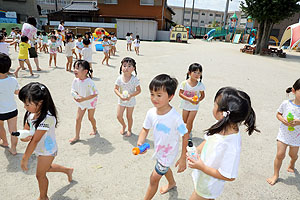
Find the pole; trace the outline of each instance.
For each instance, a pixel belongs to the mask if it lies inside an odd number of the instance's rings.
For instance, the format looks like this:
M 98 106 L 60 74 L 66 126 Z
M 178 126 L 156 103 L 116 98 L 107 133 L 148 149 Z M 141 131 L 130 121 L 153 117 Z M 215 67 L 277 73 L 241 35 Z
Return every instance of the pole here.
M 183 14 L 182 19 L 182 24 L 184 27 L 184 20 L 185 12 L 186 0 L 184 0 Z M 300 20 L 300 19 L 299 18 L 299 20 Z
M 229 5 L 229 0 L 227 0 L 226 5 L 225 12 L 224 13 L 224 17 L 223 28 L 225 29 L 226 24 L 227 20 L 228 11 Z
M 161 30 L 163 30 L 164 18 L 164 12 L 166 1 L 167 0 L 163 0 L 162 3 L 163 3 L 162 8 L 162 19 Z
M 58 11 L 58 7 L 57 0 L 55 0 L 55 11 Z
M 192 34 L 192 28 L 193 18 L 194 6 L 195 0 L 193 0 L 192 10 L 191 17 L 191 24 L 190 29 Z

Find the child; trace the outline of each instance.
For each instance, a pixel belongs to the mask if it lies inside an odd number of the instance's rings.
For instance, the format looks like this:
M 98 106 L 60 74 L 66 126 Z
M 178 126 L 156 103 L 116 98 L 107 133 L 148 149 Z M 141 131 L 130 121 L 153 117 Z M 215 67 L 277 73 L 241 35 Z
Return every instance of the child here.
M 86 39 L 84 39 L 83 42 L 84 47 L 83 48 L 81 54 L 82 52 L 83 60 L 85 60 L 89 63 L 91 71 L 91 79 L 93 74 L 92 65 L 92 48 L 89 47 L 90 43 L 90 40 Z
M 131 51 L 132 40 L 131 35 L 131 33 L 127 33 L 125 39 L 126 37 L 127 45 L 127 51 L 129 51 L 130 50 Z
M 112 49 L 112 55 L 115 56 L 116 50 L 117 37 L 116 37 L 114 32 L 112 32 L 111 35 Z
M 46 33 L 47 32 L 42 32 L 42 46 L 43 44 L 42 48 L 45 53 L 48 53 L 48 46 L 47 48 L 48 42 L 48 37 Z
M 108 36 L 104 36 L 103 38 L 103 42 L 102 42 L 104 57 L 102 61 L 102 63 L 103 65 L 105 60 L 106 61 L 106 65 L 109 66 L 108 62 L 109 58 L 109 51 L 110 45 L 108 41 Z
M 120 134 L 123 135 L 126 133 L 126 125 L 123 118 L 123 114 L 126 108 L 126 113 L 128 124 L 128 130 L 126 136 L 131 136 L 132 132 L 132 128 L 133 120 L 132 116 L 134 108 L 136 104 L 135 96 L 137 96 L 141 91 L 139 79 L 136 76 L 132 75 L 133 70 L 137 76 L 136 65 L 136 63 L 134 59 L 127 57 L 126 57 L 121 61 L 120 74 L 115 83 L 115 87 L 114 91 L 119 98 L 117 112 L 117 118 L 121 125 L 122 125 L 122 130 L 121 128 Z
M 61 53 L 62 53 L 62 45 L 63 37 L 61 33 L 61 30 L 57 30 L 57 36 L 56 34 L 57 38 L 57 43 L 59 47 L 59 48 L 58 52 Z
M 11 60 L 8 55 L 4 54 L 5 53 L 0 53 L 0 109 L 0 139 L 1 140 L 0 146 L 4 147 L 8 147 L 8 143 L 4 126 L 4 121 L 7 121 L 8 127 L 10 133 L 17 131 L 17 113 L 18 115 L 17 105 L 14 98 L 14 94 L 18 95 L 19 91 L 19 86 L 15 78 L 7 76 L 7 72 L 8 73 L 11 66 Z M 16 136 L 11 136 L 11 148 L 9 148 L 9 152 L 14 155 L 18 154 L 17 153 L 16 148 L 18 140 Z
M 17 36 L 15 28 L 11 28 L 11 32 L 10 35 L 12 38 L 14 42 L 16 39 L 16 34 Z M 15 43 L 15 51 L 17 51 L 17 44 L 15 41 L 14 45 Z
M 41 83 L 35 82 L 31 82 L 22 88 L 19 93 L 19 98 L 24 104 L 24 108 L 27 110 L 25 114 L 24 121 L 24 129 L 29 130 L 33 135 L 21 140 L 25 142 L 30 142 L 27 146 L 26 150 L 21 161 L 21 168 L 26 171 L 28 170 L 28 160 L 34 151 L 37 156 L 37 162 L 36 177 L 38 181 L 40 195 L 39 198 L 40 200 L 44 200 L 48 199 L 47 193 L 48 187 L 48 179 L 46 175 L 47 172 L 60 172 L 65 173 L 68 177 L 68 181 L 71 182 L 72 178 L 73 168 L 68 168 L 52 163 L 57 154 L 58 149 L 55 134 L 55 130 L 57 123 L 57 113 L 55 105 L 53 101 L 50 93 L 47 87 Z
M 57 39 L 56 36 L 52 35 L 49 43 L 49 49 L 50 55 L 49 64 L 49 68 L 51 68 L 52 57 L 54 60 L 54 64 L 55 68 L 57 67 L 56 63 L 56 59 L 57 53 L 59 49 L 59 47 L 57 43 Z
M 295 172 L 295 163 L 298 157 L 298 153 L 300 144 L 300 89 L 300 78 L 294 83 L 293 87 L 289 87 L 286 91 L 288 93 L 292 92 L 295 96 L 295 100 L 285 100 L 280 106 L 277 113 L 277 118 L 281 123 L 279 131 L 277 138 L 277 152 L 276 157 L 274 163 L 274 172 L 273 176 L 267 179 L 267 181 L 270 185 L 274 185 L 277 181 L 279 176 L 279 172 L 282 164 L 282 162 L 285 156 L 287 147 L 289 147 L 289 156 L 292 158 L 289 165 L 287 171 L 293 173 Z M 294 117 L 294 121 L 288 121 L 287 118 L 290 112 Z
M 26 63 L 29 69 L 31 76 L 33 76 L 32 68 L 30 62 L 28 58 L 28 49 L 32 47 L 30 46 L 32 45 L 28 44 L 28 40 L 29 40 L 27 36 L 21 36 L 21 43 L 19 45 L 19 57 L 18 55 L 19 65 L 20 65 L 16 70 L 14 73 L 15 77 L 18 78 L 18 72 L 21 68 L 24 69 L 24 62 Z
M 134 40 L 135 48 L 134 46 L 136 54 L 139 55 L 139 51 L 140 43 L 139 35 L 136 35 L 136 39 Z
M 16 44 L 16 41 L 10 42 L 9 43 L 5 42 L 5 37 L 2 35 L 0 35 L 0 53 L 3 53 L 9 56 L 9 46 Z
M 189 67 L 187 75 L 187 80 L 183 81 L 180 86 L 180 88 L 179 95 L 182 99 L 180 107 L 181 108 L 183 109 L 182 114 L 183 121 L 185 122 L 190 138 L 192 138 L 191 133 L 193 126 L 193 122 L 196 116 L 197 112 L 199 108 L 199 102 L 203 100 L 205 96 L 205 87 L 201 81 L 202 81 L 202 67 L 199 63 L 194 63 L 189 66 Z M 194 96 L 197 96 L 197 100 L 195 102 L 193 99 Z
M 165 175 L 168 182 L 168 184 L 160 188 L 160 193 L 163 194 L 167 192 L 171 189 L 176 186 L 172 171 L 170 168 L 177 157 L 180 138 L 182 135 L 182 150 L 181 155 L 175 166 L 179 166 L 177 173 L 183 172 L 186 168 L 186 148 L 188 141 L 188 137 L 187 130 L 181 117 L 169 103 L 174 96 L 177 86 L 177 80 L 165 74 L 162 74 L 155 77 L 151 82 L 149 86 L 151 97 L 151 101 L 155 107 L 148 111 L 141 131 L 138 139 L 137 146 L 142 145 L 145 141 L 150 129 L 153 128 L 154 142 L 154 150 L 155 152 L 153 156 L 156 160 L 155 168 L 150 177 L 150 182 L 144 200 L 152 199 L 156 192 L 157 191 L 160 179 Z
M 244 92 L 228 87 L 220 89 L 215 96 L 214 103 L 213 114 L 217 122 L 208 129 L 206 135 L 204 136 L 205 140 L 196 148 L 201 157 L 201 159 L 197 153 L 197 159 L 195 160 L 188 156 L 188 167 L 195 169 L 193 172 L 193 180 L 195 189 L 190 198 L 190 200 L 206 199 L 214 199 L 221 195 L 223 190 L 225 181 L 234 181 L 237 176 L 240 157 L 241 145 L 241 135 L 239 131 L 239 127 L 242 123 L 246 125 L 248 134 L 251 135 L 255 131 L 260 132 L 256 129 L 255 122 L 256 120 L 254 111 L 251 105 L 250 97 Z
M 21 30 L 17 30 L 16 37 L 16 43 L 18 47 L 21 39 Z M 17 51 L 17 47 L 15 45 L 15 51 Z
M 72 72 L 71 71 L 73 61 L 72 50 L 74 47 L 74 45 L 73 40 L 71 35 L 66 35 L 66 40 L 65 51 L 67 59 L 66 67 L 66 71 Z
M 37 47 L 40 51 L 41 53 L 42 51 L 42 35 L 40 31 L 37 31 L 37 39 L 38 47 Z
M 82 58 L 82 50 L 84 47 L 82 40 L 82 35 L 80 34 L 78 34 L 77 37 L 76 47 L 78 51 L 79 56 L 79 60 L 83 59 Z
M 96 125 L 96 121 L 94 117 L 97 101 L 98 92 L 93 81 L 92 82 L 91 75 L 92 71 L 88 62 L 83 60 L 77 60 L 74 64 L 74 73 L 76 78 L 73 80 L 71 92 L 78 107 L 76 121 L 76 136 L 68 141 L 73 144 L 80 140 L 80 132 L 82 119 L 84 115 L 86 110 L 88 110 L 88 117 L 92 125 L 93 131 L 89 135 L 95 135 L 98 133 Z

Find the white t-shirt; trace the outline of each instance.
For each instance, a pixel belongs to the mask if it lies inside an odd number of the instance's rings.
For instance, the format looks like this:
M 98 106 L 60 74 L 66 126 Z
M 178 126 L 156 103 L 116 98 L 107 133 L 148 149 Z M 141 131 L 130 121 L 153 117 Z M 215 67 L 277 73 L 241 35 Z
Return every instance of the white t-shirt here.
M 295 146 L 300 146 L 300 125 L 293 127 L 296 129 L 293 131 L 289 131 L 287 126 L 282 123 L 280 125 L 279 132 L 277 137 L 277 141 L 278 140 L 288 145 Z M 278 110 L 279 114 L 280 112 L 284 118 L 287 119 L 287 115 L 291 112 L 293 115 L 295 120 L 296 119 L 300 119 L 300 105 L 298 105 L 294 104 L 291 100 L 286 100 L 284 101 L 283 101 Z
M 240 132 L 236 134 L 226 135 L 215 134 L 211 136 L 204 135 L 204 138 L 206 141 L 201 153 L 200 157 L 206 166 L 216 169 L 220 172 L 221 175 L 227 178 L 236 178 L 238 174 L 238 168 L 240 159 L 241 145 L 241 137 Z M 194 169 L 192 175 L 194 183 L 196 193 L 200 196 L 209 199 L 214 199 L 218 197 L 222 192 L 224 187 L 225 181 L 213 177 L 206 174 L 200 170 Z
M 135 47 L 140 47 L 140 40 L 135 39 L 134 41 Z
M 12 31 L 10 34 L 14 40 L 16 37 L 16 33 Z
M 124 90 L 128 91 L 128 94 L 131 94 L 135 92 L 137 87 L 140 85 L 140 81 L 139 80 L 136 76 L 132 75 L 131 74 L 131 78 L 127 83 L 123 81 L 123 77 L 121 74 L 117 79 L 115 83 L 115 85 L 118 85 L 119 87 L 119 92 L 122 94 Z M 118 104 L 120 104 L 122 106 L 129 107 L 133 107 L 137 104 L 136 103 L 135 97 L 131 97 L 129 101 L 122 101 L 119 97 Z
M 173 108 L 167 113 L 163 115 L 157 115 L 157 110 L 155 107 L 150 109 L 147 113 L 143 126 L 145 129 L 149 129 L 153 128 L 154 142 L 154 149 L 155 153 L 154 153 L 153 157 L 156 158 L 159 163 L 166 167 L 170 167 L 175 160 L 178 153 L 179 144 L 180 140 L 180 136 L 182 136 L 188 132 L 180 114 Z
M 94 83 L 91 78 L 87 78 L 83 80 L 78 79 L 80 78 L 75 78 L 73 81 L 72 86 L 71 93 L 77 93 L 79 96 L 86 97 L 91 95 L 98 94 L 98 92 Z M 76 102 L 74 98 L 75 103 L 83 110 L 86 109 L 95 109 L 96 107 L 98 96 L 97 96 L 93 98 L 92 99 L 81 102 Z
M 183 94 L 186 96 L 191 98 L 197 95 L 199 99 L 200 96 L 200 91 L 205 91 L 205 87 L 203 83 L 202 82 L 198 82 L 198 84 L 192 88 L 189 84 L 187 80 L 184 80 L 180 85 L 180 90 L 184 90 Z M 199 108 L 199 103 L 196 105 L 193 104 L 183 99 L 181 101 L 180 108 L 181 108 L 188 111 L 197 111 Z
M 59 44 L 58 46 L 57 42 L 55 42 L 49 41 L 48 43 L 49 49 L 49 53 L 52 54 L 56 54 L 58 50 Z
M 9 48 L 10 44 L 5 42 L 0 42 L 0 53 L 5 53 L 3 54 L 9 55 Z
M 65 29 L 63 25 L 59 24 L 58 29 L 59 31 L 60 29 L 63 34 L 64 34 L 64 31 Z
M 67 44 L 66 42 L 65 48 L 65 52 L 67 57 L 71 57 L 72 55 L 72 49 L 75 47 L 74 42 L 68 42 Z
M 117 37 L 115 36 L 111 38 L 112 45 L 115 46 L 115 45 L 117 41 Z
M 110 46 L 103 46 L 104 50 L 103 48 L 104 52 L 108 52 L 110 48 Z M 110 45 L 109 41 L 103 41 L 102 44 L 105 45 Z
M 92 48 L 88 48 L 84 47 L 81 52 L 82 56 L 83 56 L 83 60 L 85 60 L 89 62 L 92 62 Z
M 132 38 L 133 37 L 129 36 L 124 37 L 126 38 L 127 42 L 128 43 L 132 43 Z
M 0 114 L 3 114 L 11 112 L 16 110 L 17 109 L 17 105 L 15 100 L 14 97 L 15 94 L 13 93 L 17 90 L 19 90 L 19 86 L 17 80 L 13 77 L 8 77 L 4 79 L 0 79 Z
M 81 49 L 77 49 L 80 54 L 81 52 L 84 47 L 82 40 L 81 42 L 77 41 L 76 43 L 76 47 Z
M 32 120 L 34 116 L 33 112 L 28 116 L 27 121 L 29 125 L 31 134 L 34 134 L 36 130 L 46 130 L 47 131 L 42 137 L 37 145 L 35 149 L 35 154 L 39 156 L 40 155 L 47 156 L 52 155 L 57 152 L 58 149 L 56 141 L 55 132 L 55 128 L 56 120 L 54 116 L 53 116 L 48 112 L 47 116 L 46 117 L 39 125 L 36 129 L 34 124 L 34 120 Z

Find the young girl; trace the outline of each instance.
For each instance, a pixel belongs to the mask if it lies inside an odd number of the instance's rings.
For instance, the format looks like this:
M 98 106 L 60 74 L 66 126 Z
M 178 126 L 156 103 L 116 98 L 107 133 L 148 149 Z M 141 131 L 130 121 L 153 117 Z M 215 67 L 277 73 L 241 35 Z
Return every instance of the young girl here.
M 242 123 L 246 125 L 248 134 L 251 135 L 255 131 L 260 132 L 256 129 L 255 122 L 256 120 L 254 111 L 251 106 L 250 97 L 244 92 L 228 87 L 220 89 L 215 96 L 213 114 L 217 122 L 208 129 L 206 135 L 204 136 L 205 140 L 197 147 L 197 151 L 201 154 L 200 158 L 197 153 L 197 161 L 190 157 L 187 158 L 189 167 L 197 170 L 193 170 L 193 178 L 195 189 L 189 200 L 193 200 L 214 199 L 221 195 L 223 190 L 225 181 L 233 181 L 237 176 L 240 157 L 241 145 L 241 135 L 239 131 L 239 127 Z
M 57 53 L 59 49 L 59 47 L 57 43 L 57 39 L 55 35 L 54 37 L 52 34 L 49 44 L 49 51 L 50 55 L 49 64 L 49 69 L 51 66 L 52 59 L 54 59 L 54 66 L 57 67 L 56 63 L 56 59 Z
M 42 33 L 39 31 L 37 31 L 37 39 L 38 47 L 37 47 L 40 51 L 41 53 L 42 51 L 42 45 L 43 47 L 42 42 Z
M 76 45 L 75 45 L 78 51 L 79 59 L 80 61 L 82 58 L 82 50 L 84 47 L 84 45 L 82 39 L 82 35 L 80 34 L 77 35 L 77 40 Z
M 73 60 L 72 51 L 73 53 L 72 49 L 73 51 L 74 45 L 73 40 L 71 35 L 66 35 L 66 40 L 65 51 L 67 59 L 66 67 L 66 71 L 70 71 L 71 73 L 71 71 Z
M 139 51 L 140 43 L 139 35 L 136 35 L 136 39 L 134 40 L 135 48 L 134 46 L 136 54 L 139 55 Z
M 28 145 L 21 161 L 21 168 L 26 171 L 28 170 L 28 160 L 34 151 L 37 156 L 37 162 L 36 177 L 38 181 L 39 189 L 40 193 L 39 200 L 48 200 L 47 192 L 48 188 L 48 180 L 46 174 L 48 172 L 60 172 L 65 173 L 68 177 L 68 181 L 71 182 L 72 178 L 73 168 L 68 168 L 52 163 L 58 151 L 55 134 L 55 130 L 57 123 L 57 111 L 48 88 L 44 85 L 40 83 L 36 82 L 31 82 L 22 88 L 19 93 L 19 98 L 24 104 L 25 109 L 27 110 L 24 117 L 24 129 L 29 130 L 34 135 L 21 140 L 25 142 L 30 141 Z
M 97 101 L 98 92 L 93 81 L 92 82 L 91 75 L 92 71 L 88 62 L 84 60 L 77 60 L 74 64 L 74 69 L 75 79 L 73 80 L 71 92 L 78 107 L 76 121 L 76 136 L 68 141 L 73 144 L 80 140 L 80 136 L 81 122 L 86 110 L 88 110 L 88 118 L 91 122 L 93 131 L 89 135 L 96 135 L 97 133 L 96 121 L 94 117 Z
M 62 53 L 62 47 L 63 37 L 61 33 L 61 30 L 57 30 L 57 34 L 56 35 L 57 39 L 57 43 L 59 48 L 58 52 L 59 50 L 59 53 Z
M 127 51 L 131 50 L 129 51 L 131 51 L 132 39 L 132 38 L 130 33 L 127 33 L 125 39 L 126 37 L 127 45 Z
M 48 46 L 47 48 L 48 42 L 48 37 L 46 32 L 42 32 L 42 48 L 45 53 L 48 53 Z
M 116 50 L 117 37 L 116 37 L 114 32 L 112 32 L 111 35 L 112 49 L 112 55 L 115 56 Z
M 109 58 L 109 51 L 110 45 L 108 41 L 108 36 L 104 36 L 103 38 L 103 42 L 102 42 L 104 57 L 102 61 L 102 63 L 103 65 L 105 60 L 106 61 L 106 65 L 109 66 L 108 62 Z
M 126 132 L 126 125 L 123 118 L 123 114 L 126 108 L 126 113 L 128 124 L 128 130 L 126 136 L 131 136 L 132 130 L 133 119 L 132 116 L 135 104 L 136 104 L 135 96 L 137 96 L 141 91 L 139 79 L 136 76 L 132 75 L 133 70 L 137 76 L 136 65 L 136 63 L 134 59 L 127 57 L 126 57 L 121 61 L 120 74 L 115 83 L 115 88 L 114 90 L 117 96 L 120 98 L 118 103 L 117 114 L 117 118 L 120 123 L 123 126 L 120 132 L 123 136 Z
M 8 55 L 4 54 L 5 53 L 0 53 L 0 109 L 0 146 L 4 147 L 8 147 L 8 143 L 4 126 L 4 121 L 7 121 L 8 127 L 10 133 L 17 131 L 17 116 L 18 114 L 17 105 L 14 98 L 14 95 L 19 93 L 19 86 L 15 78 L 7 76 L 7 72 L 8 73 L 11 66 L 11 60 Z M 14 155 L 18 154 L 17 153 L 16 148 L 18 140 L 16 136 L 11 136 L 11 147 L 8 151 Z
M 280 106 L 277 113 L 277 118 L 281 123 L 279 131 L 277 138 L 277 152 L 276 157 L 274 163 L 274 172 L 273 176 L 267 179 L 267 182 L 273 186 L 277 181 L 279 176 L 279 172 L 282 164 L 282 162 L 285 156 L 287 147 L 289 147 L 289 156 L 292 158 L 289 165 L 287 171 L 294 173 L 295 167 L 295 163 L 298 157 L 298 153 L 300 144 L 300 78 L 294 83 L 293 87 L 288 88 L 286 91 L 288 93 L 292 92 L 295 96 L 295 100 L 285 100 Z M 288 115 L 293 115 L 294 120 L 290 121 L 286 120 Z
M 180 107 L 183 109 L 182 116 L 183 120 L 186 124 L 186 128 L 188 129 L 188 133 L 191 139 L 191 133 L 193 126 L 193 122 L 196 116 L 197 112 L 199 108 L 199 102 L 203 100 L 205 96 L 205 87 L 201 81 L 202 81 L 202 67 L 199 63 L 194 63 L 189 66 L 189 67 L 187 75 L 187 80 L 183 81 L 180 86 L 180 88 L 179 95 L 182 99 Z M 195 97 L 196 95 L 197 99 Z

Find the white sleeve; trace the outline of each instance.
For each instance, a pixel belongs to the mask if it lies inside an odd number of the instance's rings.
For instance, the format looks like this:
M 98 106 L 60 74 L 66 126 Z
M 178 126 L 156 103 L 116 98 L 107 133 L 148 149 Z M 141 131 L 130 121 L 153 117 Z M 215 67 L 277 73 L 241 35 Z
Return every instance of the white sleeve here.
M 286 101 L 282 102 L 277 111 L 282 114 L 283 114 L 285 109 L 286 109 Z
M 98 91 L 96 87 L 94 82 L 90 79 L 90 93 L 91 95 L 98 94 Z
M 200 81 L 200 86 L 199 90 L 201 91 L 205 91 L 205 87 L 203 83 L 201 82 Z
M 120 77 L 122 76 L 119 76 L 116 81 L 115 84 L 116 85 L 120 86 L 121 84 L 121 82 Z
M 236 178 L 237 176 L 238 169 L 240 157 L 239 152 L 235 151 L 237 150 L 230 145 L 232 145 L 234 144 L 225 144 L 223 145 L 224 149 L 222 149 L 223 153 L 223 158 L 221 162 L 220 166 L 218 170 L 222 176 L 226 177 L 227 178 Z M 221 151 L 220 148 L 219 150 Z
M 180 88 L 178 89 L 183 90 L 184 90 L 185 84 L 186 86 L 186 81 L 183 81 L 182 83 L 181 81 Z
M 19 85 L 16 79 L 14 77 L 13 79 L 15 83 L 15 91 L 18 90 L 19 90 Z
M 72 83 L 71 93 L 71 95 L 73 91 L 74 92 L 79 93 L 77 91 L 76 84 L 76 80 L 74 79 Z
M 138 78 L 136 76 L 135 78 L 135 83 L 134 81 L 135 88 L 140 85 L 140 82 Z
M 181 117 L 177 120 L 177 123 L 176 127 L 177 125 L 176 129 L 180 136 L 184 136 L 188 131 L 185 124 L 184 123 Z
M 49 130 L 51 126 L 55 125 L 54 122 L 55 124 L 55 120 L 53 119 L 56 119 L 52 116 L 47 115 L 45 119 L 40 123 L 36 130 L 44 130 L 48 131 Z
M 152 128 L 153 124 L 153 119 L 152 121 L 153 115 L 151 114 L 151 110 L 149 110 L 146 115 L 146 117 L 143 124 L 143 128 L 148 129 L 148 130 Z

